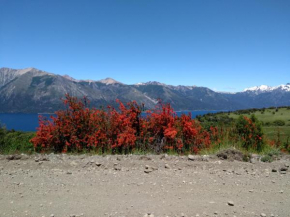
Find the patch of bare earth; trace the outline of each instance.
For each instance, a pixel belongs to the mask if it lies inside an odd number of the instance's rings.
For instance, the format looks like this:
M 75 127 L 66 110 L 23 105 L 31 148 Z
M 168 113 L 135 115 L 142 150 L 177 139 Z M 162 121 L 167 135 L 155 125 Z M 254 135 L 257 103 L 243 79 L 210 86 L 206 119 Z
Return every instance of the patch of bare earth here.
M 179 216 L 237 216 L 278 216 L 285 217 L 290 216 L 290 185 L 289 158 L 285 157 L 278 161 L 267 163 L 256 161 L 252 163 L 223 160 L 217 157 L 175 156 L 160 155 L 144 156 L 133 155 L 121 156 L 55 155 L 13 156 L 0 156 L 0 217 L 19 217 L 23 216 L 38 217 L 58 217 L 81 216 L 91 217 L 98 216 L 125 216 L 129 217 L 140 216 Z

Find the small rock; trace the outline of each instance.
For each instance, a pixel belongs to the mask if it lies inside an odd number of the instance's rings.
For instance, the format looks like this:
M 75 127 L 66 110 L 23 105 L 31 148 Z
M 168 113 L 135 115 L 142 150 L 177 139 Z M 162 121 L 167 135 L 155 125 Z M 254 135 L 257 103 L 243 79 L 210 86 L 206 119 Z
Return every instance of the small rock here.
M 209 155 L 202 155 L 202 156 L 201 160 L 207 162 L 209 161 Z
M 165 164 L 165 168 L 167 169 L 171 169 L 171 167 L 167 164 Z
M 120 165 L 118 163 L 114 163 L 114 170 L 116 170 L 120 171 L 121 169 Z
M 200 157 L 195 155 L 188 155 L 188 160 L 194 161 L 199 160 Z
M 101 163 L 97 162 L 94 164 L 99 167 L 102 165 Z
M 67 174 L 71 175 L 73 173 L 71 171 L 67 171 Z
M 232 161 L 236 160 L 237 161 L 243 161 L 244 157 L 244 154 L 240 151 L 234 148 L 230 149 L 227 149 L 223 150 L 216 154 L 217 157 L 223 160 L 227 160 Z
M 45 156 L 40 156 L 42 157 L 35 158 L 35 162 L 46 161 L 50 161 L 48 160 L 50 159 Z
M 74 161 L 73 161 L 69 164 L 72 166 L 77 166 L 78 164 Z
M 234 206 L 234 202 L 233 201 L 229 201 L 226 203 L 230 206 Z
M 277 172 L 277 169 L 273 168 L 272 171 L 273 172 Z
M 165 154 L 161 156 L 160 159 L 163 160 L 161 159 L 166 159 L 168 156 L 168 154 Z
M 264 213 L 261 213 L 260 215 L 261 217 L 265 217 L 268 216 Z
M 154 172 L 152 171 L 157 170 L 157 168 L 147 165 L 146 164 L 144 172 L 147 173 Z
M 250 161 L 250 163 L 254 164 L 258 161 L 254 158 L 251 158 Z
M 9 155 L 9 157 L 8 155 L 6 159 L 10 161 L 11 160 L 20 160 L 22 156 L 20 155 Z
M 284 166 L 280 168 L 280 171 L 287 171 L 288 169 L 289 168 Z
M 286 174 L 286 171 L 280 171 L 280 174 Z
M 143 216 L 145 217 L 154 217 L 154 215 L 150 213 L 148 213 Z
M 143 160 L 148 160 L 146 161 L 152 160 L 150 157 L 146 156 L 142 156 L 138 159 Z

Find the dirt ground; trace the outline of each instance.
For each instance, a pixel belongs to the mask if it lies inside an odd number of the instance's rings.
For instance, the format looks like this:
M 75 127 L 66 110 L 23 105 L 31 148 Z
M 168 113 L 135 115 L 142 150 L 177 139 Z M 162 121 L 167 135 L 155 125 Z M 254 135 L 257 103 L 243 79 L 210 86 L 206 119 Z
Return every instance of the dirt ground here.
M 250 163 L 246 162 L 222 160 L 215 156 L 194 157 L 183 156 L 149 155 L 143 156 L 135 155 L 117 156 L 59 155 L 52 154 L 48 155 L 32 155 L 0 156 L 0 217 L 19 217 L 23 216 L 38 217 L 63 217 L 82 216 L 86 217 L 103 216 L 149 217 L 176 216 L 221 216 L 225 217 L 256 216 L 271 216 L 290 217 L 290 157 L 286 156 L 279 160 L 271 163 L 265 163 L 254 160 Z

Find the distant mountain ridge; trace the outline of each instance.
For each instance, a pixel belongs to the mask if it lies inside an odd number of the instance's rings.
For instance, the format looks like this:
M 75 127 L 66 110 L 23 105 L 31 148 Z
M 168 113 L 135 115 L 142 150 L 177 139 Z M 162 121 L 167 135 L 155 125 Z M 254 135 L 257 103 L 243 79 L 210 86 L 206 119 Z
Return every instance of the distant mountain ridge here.
M 284 84 L 277 86 L 273 87 L 265 85 L 250 87 L 252 88 L 247 88 L 243 91 L 245 92 L 247 91 L 258 92 L 270 92 L 275 90 L 279 90 L 283 91 L 290 92 L 290 83 L 285 84 L 287 85 L 282 85 Z
M 175 110 L 230 110 L 276 106 L 290 106 L 290 83 L 276 87 L 271 87 L 264 85 L 245 89 L 243 92 L 231 93 L 216 92 L 206 87 L 190 86 L 178 86 L 168 85 L 155 81 L 131 85 L 127 85 L 117 81 L 112 78 L 108 78 L 97 81 L 91 80 L 78 80 L 66 75 L 62 76 L 33 68 L 20 69 L 0 68 L 0 112 L 38 113 L 49 112 L 53 112 L 63 108 L 61 100 L 66 93 L 79 97 L 87 96 L 90 100 L 93 107 L 97 107 L 110 105 L 117 106 L 115 101 L 117 98 L 124 102 L 135 100 L 139 103 L 144 103 L 147 109 L 151 109 L 155 107 L 157 99 L 161 99 L 166 103 L 171 103 Z

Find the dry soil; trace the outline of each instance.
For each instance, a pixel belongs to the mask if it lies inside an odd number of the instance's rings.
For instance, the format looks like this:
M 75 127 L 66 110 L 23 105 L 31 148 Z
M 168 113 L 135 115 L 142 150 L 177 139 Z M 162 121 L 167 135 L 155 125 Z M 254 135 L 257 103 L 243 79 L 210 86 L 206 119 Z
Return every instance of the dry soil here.
M 131 155 L 119 156 L 57 155 L 52 154 L 48 155 L 32 155 L 0 156 L 0 217 L 19 217 L 23 216 L 38 217 L 59 217 L 82 216 L 86 217 L 103 216 L 124 216 L 128 217 L 141 216 L 163 217 L 161 216 L 226 216 L 234 217 L 247 216 L 251 217 L 258 216 L 271 216 L 290 217 L 290 187 L 289 156 L 285 156 L 280 160 L 270 163 L 265 163 L 254 160 L 250 163 L 246 162 L 222 160 L 214 156 L 196 157 L 191 160 L 186 156 L 151 155 L 145 156 Z

